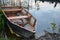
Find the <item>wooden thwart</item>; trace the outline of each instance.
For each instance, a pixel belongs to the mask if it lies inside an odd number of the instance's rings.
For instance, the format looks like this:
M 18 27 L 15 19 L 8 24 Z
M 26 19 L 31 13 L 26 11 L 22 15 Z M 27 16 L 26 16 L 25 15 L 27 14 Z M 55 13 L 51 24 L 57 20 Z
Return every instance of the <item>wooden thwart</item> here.
M 21 9 L 11 9 L 7 10 L 7 8 L 5 11 L 5 9 L 2 11 L 8 12 L 19 11 L 21 11 Z
M 28 18 L 30 16 L 16 16 L 14 17 L 8 17 L 8 19 L 19 19 L 24 18 Z

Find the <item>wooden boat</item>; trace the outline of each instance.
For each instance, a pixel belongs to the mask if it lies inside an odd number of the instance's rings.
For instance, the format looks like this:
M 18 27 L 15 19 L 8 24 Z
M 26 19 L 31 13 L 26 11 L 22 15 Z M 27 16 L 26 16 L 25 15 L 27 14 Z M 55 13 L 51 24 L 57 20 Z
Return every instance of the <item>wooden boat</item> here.
M 27 11 L 23 8 L 13 7 L 1 7 L 4 15 L 6 19 L 6 24 L 7 24 L 11 27 L 13 31 L 19 35 L 23 36 L 24 37 L 30 37 L 35 34 L 35 30 L 36 22 L 36 18 L 34 17 Z

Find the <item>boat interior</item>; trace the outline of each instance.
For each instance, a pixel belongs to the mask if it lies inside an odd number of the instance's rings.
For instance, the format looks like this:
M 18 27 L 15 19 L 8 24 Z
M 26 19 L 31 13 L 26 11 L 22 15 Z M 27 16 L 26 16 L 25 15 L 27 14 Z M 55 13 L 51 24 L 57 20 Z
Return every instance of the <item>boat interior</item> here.
M 29 12 L 22 8 L 18 8 L 10 7 L 2 7 L 2 11 L 3 9 L 4 15 L 8 18 L 6 19 L 11 20 L 9 21 L 21 27 L 31 31 L 34 32 L 35 31 L 36 21 L 35 17 L 32 16 Z

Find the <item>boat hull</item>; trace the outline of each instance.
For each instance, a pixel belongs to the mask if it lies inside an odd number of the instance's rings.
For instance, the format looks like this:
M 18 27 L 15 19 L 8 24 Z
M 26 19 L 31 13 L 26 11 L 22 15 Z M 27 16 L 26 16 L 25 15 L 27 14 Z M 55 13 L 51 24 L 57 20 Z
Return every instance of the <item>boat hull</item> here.
M 12 8 L 12 7 L 2 7 L 2 11 L 4 15 L 6 20 L 6 24 L 9 25 L 8 27 L 10 27 L 13 30 L 13 32 L 15 32 L 17 34 L 27 38 L 31 37 L 33 35 L 35 34 L 35 25 L 36 25 L 36 20 L 35 17 L 32 16 L 28 11 L 24 10 L 23 8 L 20 8 L 20 9 L 19 8 L 14 9 L 15 7 Z M 25 26 L 24 27 L 16 24 L 13 21 L 11 21 L 11 19 L 10 19 L 13 16 L 12 20 L 14 17 L 16 18 L 21 18 L 21 17 L 24 18 L 24 17 L 22 17 L 23 15 L 26 15 L 29 17 L 28 19 L 26 18 L 25 19 L 27 19 L 26 21 L 27 21 L 27 23 L 25 23 L 25 25 L 28 23 L 30 26 L 26 26 L 31 28 L 27 28 Z M 21 14 L 22 16 L 19 17 L 15 17 L 15 16 L 17 16 L 17 15 L 15 15 L 15 14 L 13 15 L 13 13 L 22 11 L 22 14 Z M 6 10 L 6 8 L 9 8 Z M 10 14 L 12 14 L 11 16 Z M 33 22 L 32 22 L 33 19 Z M 10 8 L 11 8 L 11 9 Z M 26 12 L 26 13 L 25 12 Z M 9 14 L 9 15 L 8 14 Z M 9 18 L 10 17 L 10 18 Z M 27 20 L 28 20 L 28 21 Z
M 13 31 L 14 32 L 19 35 L 23 37 L 29 38 L 30 37 L 36 33 L 34 33 L 32 32 L 22 28 L 12 23 L 6 18 L 5 17 L 6 21 L 6 24 L 10 26 L 7 27 L 10 27 Z

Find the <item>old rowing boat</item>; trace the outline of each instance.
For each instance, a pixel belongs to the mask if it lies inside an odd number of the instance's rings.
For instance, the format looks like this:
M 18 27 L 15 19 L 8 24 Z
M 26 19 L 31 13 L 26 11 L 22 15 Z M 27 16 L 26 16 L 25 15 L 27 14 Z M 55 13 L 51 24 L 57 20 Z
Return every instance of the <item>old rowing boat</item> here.
M 19 35 L 23 36 L 24 37 L 30 37 L 35 34 L 35 30 L 36 22 L 36 18 L 29 13 L 28 11 L 23 8 L 15 7 L 1 7 L 4 15 L 6 19 L 6 24 L 7 24 L 11 27 L 13 31 Z

